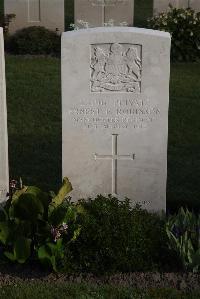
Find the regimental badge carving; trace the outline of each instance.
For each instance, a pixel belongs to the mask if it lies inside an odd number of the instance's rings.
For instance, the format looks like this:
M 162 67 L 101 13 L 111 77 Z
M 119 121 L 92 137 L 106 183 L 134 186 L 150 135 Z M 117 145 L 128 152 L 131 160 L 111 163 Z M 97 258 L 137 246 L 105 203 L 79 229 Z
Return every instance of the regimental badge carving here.
M 125 92 L 140 93 L 141 91 L 142 60 L 142 46 L 140 45 L 112 43 L 114 44 L 97 44 L 91 46 L 91 66 L 90 64 L 91 72 L 91 92 Z

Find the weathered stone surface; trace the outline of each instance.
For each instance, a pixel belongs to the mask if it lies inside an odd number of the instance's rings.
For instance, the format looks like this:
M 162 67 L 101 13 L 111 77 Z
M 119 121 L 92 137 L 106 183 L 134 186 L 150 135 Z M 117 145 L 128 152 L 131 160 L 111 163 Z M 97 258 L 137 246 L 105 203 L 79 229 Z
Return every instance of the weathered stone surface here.
M 7 126 L 7 117 L 6 100 L 6 96 L 5 75 L 5 71 L 4 50 L 3 30 L 1 27 L 0 29 L 0 202 L 1 202 L 5 201 L 7 192 L 8 192 L 9 177 L 8 172 L 8 145 Z
M 62 96 L 63 130 L 63 176 L 68 176 L 72 182 L 74 188 L 73 195 L 74 199 L 102 194 L 111 194 L 116 195 L 120 198 L 128 197 L 134 202 L 138 202 L 149 210 L 165 210 L 167 163 L 168 106 L 169 96 L 170 48 L 170 37 L 168 33 L 144 29 L 119 27 L 103 28 L 87 29 L 64 33 L 62 37 Z
M 43 26 L 51 30 L 60 32 L 64 32 L 64 0 L 5 0 L 4 9 L 6 14 L 15 14 L 16 16 L 10 24 L 9 29 L 11 33 L 15 32 L 17 30 L 25 27 L 34 26 Z
M 104 26 L 104 23 L 108 23 L 110 19 L 113 20 L 115 25 L 119 25 L 121 23 L 125 22 L 131 26 L 133 25 L 134 13 L 134 0 L 78 0 L 74 0 L 75 14 L 75 24 L 79 20 L 89 23 L 89 27 L 95 27 Z
M 167 10 L 170 3 L 173 7 L 180 8 L 187 8 L 189 6 L 193 9 L 199 11 L 200 11 L 200 1 L 198 0 L 193 0 L 187 1 L 189 0 L 154 0 L 154 14 L 167 11 Z

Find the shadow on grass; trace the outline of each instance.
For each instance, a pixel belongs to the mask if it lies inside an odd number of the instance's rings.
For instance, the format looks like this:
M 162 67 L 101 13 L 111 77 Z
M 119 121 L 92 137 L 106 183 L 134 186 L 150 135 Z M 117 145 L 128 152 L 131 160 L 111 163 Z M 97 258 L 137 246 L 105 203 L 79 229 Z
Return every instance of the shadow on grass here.
M 60 134 L 47 134 L 45 135 L 27 135 L 9 136 L 9 150 L 10 178 L 15 179 L 21 177 L 25 185 L 36 185 L 41 188 L 47 191 L 51 190 L 56 191 L 61 183 L 62 180 L 61 175 L 61 167 L 62 163 L 61 158 L 61 138 Z

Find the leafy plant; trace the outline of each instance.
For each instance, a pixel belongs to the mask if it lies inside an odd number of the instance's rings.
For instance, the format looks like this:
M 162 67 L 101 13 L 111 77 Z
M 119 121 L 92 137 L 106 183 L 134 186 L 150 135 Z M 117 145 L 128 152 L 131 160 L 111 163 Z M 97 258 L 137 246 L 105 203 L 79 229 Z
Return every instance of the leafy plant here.
M 200 12 L 196 12 L 190 8 L 184 9 L 183 8 L 179 9 L 169 6 L 169 10 L 165 13 L 161 13 L 148 20 L 148 27 L 157 30 L 166 31 L 170 33 L 172 37 L 172 41 L 171 56 L 173 61 L 194 61 L 200 58 Z
M 178 254 L 182 262 L 183 267 L 187 270 L 193 270 L 193 272 L 198 272 L 200 269 L 200 215 L 197 216 L 193 213 L 186 209 L 181 208 L 177 214 L 170 216 L 166 224 L 166 229 L 169 240 L 169 245 L 171 249 L 175 250 Z
M 71 184 L 67 178 L 64 178 L 62 186 L 57 195 L 53 193 L 49 194 L 42 191 L 38 188 L 33 186 L 25 186 L 21 189 L 15 191 L 10 198 L 5 207 L 0 210 L 0 241 L 3 246 L 3 251 L 5 256 L 12 261 L 15 261 L 19 263 L 25 263 L 30 257 L 38 259 L 44 264 L 52 267 L 57 272 L 57 265 L 62 258 L 64 253 L 63 238 L 65 241 L 65 246 L 69 243 L 74 241 L 78 236 L 80 228 L 74 224 L 77 214 L 76 209 L 66 196 L 72 189 Z

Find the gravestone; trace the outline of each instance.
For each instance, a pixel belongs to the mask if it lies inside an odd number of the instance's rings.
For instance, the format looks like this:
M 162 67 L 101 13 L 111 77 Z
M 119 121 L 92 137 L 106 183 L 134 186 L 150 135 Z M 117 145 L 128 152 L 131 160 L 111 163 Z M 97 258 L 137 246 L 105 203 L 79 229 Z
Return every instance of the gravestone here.
M 186 8 L 190 7 L 195 10 L 198 11 L 200 11 L 200 0 L 154 0 L 154 14 L 156 14 L 162 12 L 166 12 L 170 3 L 174 8 Z
M 15 14 L 16 16 L 11 22 L 8 30 L 12 33 L 19 29 L 26 27 L 33 26 L 43 26 L 51 30 L 60 32 L 64 32 L 64 0 L 4 0 L 4 6 L 5 14 Z
M 167 163 L 168 109 L 169 93 L 170 53 L 170 34 L 163 32 L 137 28 L 119 27 L 100 28 L 85 29 L 64 33 L 62 37 L 62 90 L 63 160 L 62 164 L 63 170 L 63 176 L 68 176 L 74 188 L 72 195 L 73 199 L 85 198 L 99 194 L 112 194 L 120 198 L 129 197 L 133 204 L 137 202 L 149 210 L 165 210 Z
M 0 29 L 0 202 L 2 202 L 6 200 L 6 195 L 8 191 L 9 178 L 8 173 L 8 149 L 7 130 L 7 117 L 6 100 L 6 96 L 5 75 L 5 71 L 4 50 L 3 30 L 1 27 Z
M 75 18 L 75 23 L 78 24 L 80 20 L 84 22 L 90 26 L 88 27 L 98 27 L 103 26 L 107 23 L 112 20 L 114 25 L 119 25 L 124 23 L 130 26 L 134 25 L 133 24 L 134 12 L 134 0 L 74 0 Z

